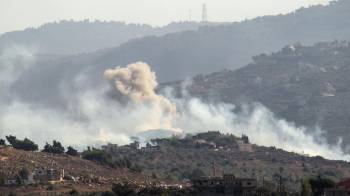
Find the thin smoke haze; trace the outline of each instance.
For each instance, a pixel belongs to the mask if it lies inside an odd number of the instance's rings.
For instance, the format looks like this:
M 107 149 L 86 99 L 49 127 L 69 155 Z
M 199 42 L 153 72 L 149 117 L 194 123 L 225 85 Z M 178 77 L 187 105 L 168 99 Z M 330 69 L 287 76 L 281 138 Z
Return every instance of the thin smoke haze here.
M 146 63 L 138 62 L 123 67 L 119 66 L 114 69 L 107 69 L 102 77 L 107 81 L 98 88 L 88 88 L 85 83 L 86 79 L 83 75 L 76 78 L 77 90 L 65 97 L 68 105 L 70 105 L 69 112 L 32 104 L 12 97 L 10 92 L 4 91 L 4 97 L 11 97 L 10 100 L 1 100 L 0 115 L 0 138 L 10 134 L 33 139 L 41 145 L 50 140 L 57 139 L 64 143 L 83 148 L 87 145 L 98 145 L 109 142 L 123 144 L 131 142 L 131 136 L 137 136 L 146 131 L 159 129 L 176 131 L 173 133 L 194 133 L 199 131 L 216 130 L 237 135 L 244 134 L 248 135 L 251 141 L 259 145 L 274 146 L 299 153 L 303 152 L 313 155 L 319 155 L 332 159 L 350 160 L 349 155 L 343 153 L 339 145 L 332 146 L 327 144 L 321 135 L 321 131 L 315 131 L 313 135 L 307 134 L 306 128 L 297 126 L 282 119 L 276 118 L 274 114 L 261 104 L 247 104 L 240 113 L 234 112 L 235 105 L 222 103 L 209 103 L 191 96 L 183 89 L 185 97 L 178 98 L 173 95 L 172 90 L 168 88 L 161 94 L 156 92 L 157 84 L 156 75 Z M 11 70 L 5 75 L 1 75 L 0 81 L 8 81 L 6 88 L 10 88 L 12 82 L 19 78 L 26 64 L 34 60 L 36 56 L 25 50 L 16 49 L 1 55 L 1 69 Z M 19 61 L 14 61 L 18 56 L 27 57 Z M 64 89 L 57 94 L 68 94 Z M 22 67 L 21 69 L 12 69 L 11 66 Z

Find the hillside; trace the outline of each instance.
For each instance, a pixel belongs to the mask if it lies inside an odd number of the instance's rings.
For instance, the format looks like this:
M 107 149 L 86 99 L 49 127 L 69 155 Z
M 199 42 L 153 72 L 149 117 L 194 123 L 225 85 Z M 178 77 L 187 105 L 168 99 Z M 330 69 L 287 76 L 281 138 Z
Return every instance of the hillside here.
M 137 182 L 141 182 L 146 178 L 139 174 L 136 175 L 125 169 L 113 169 L 109 167 L 97 164 L 97 163 L 80 158 L 66 155 L 57 155 L 40 152 L 35 152 L 18 150 L 13 148 L 0 146 L 0 178 L 8 177 L 18 173 L 22 168 L 26 168 L 30 171 L 40 168 L 63 169 L 65 170 L 65 177 L 70 176 L 76 179 L 81 179 L 74 182 L 59 184 L 55 187 L 56 191 L 71 191 L 72 189 L 76 189 L 89 192 L 110 190 L 113 183 L 128 180 Z M 42 193 L 46 191 L 47 185 L 39 186 L 27 187 L 28 191 L 33 193 L 38 192 Z M 7 191 L 18 191 L 23 194 L 23 188 L 18 187 L 16 188 L 9 188 L 0 186 L 0 193 L 3 193 Z
M 162 36 L 152 36 L 135 39 L 125 43 L 118 47 L 85 54 L 64 57 L 59 60 L 44 60 L 40 58 L 19 77 L 19 81 L 14 84 L 12 90 L 14 94 L 26 101 L 38 101 L 50 104 L 62 104 L 65 95 L 57 94 L 65 87 L 79 88 L 74 86 L 77 80 L 81 78 L 88 78 L 89 86 L 93 88 L 105 82 L 102 78 L 104 70 L 120 65 L 126 65 L 133 62 L 140 61 L 146 62 L 152 66 L 152 70 L 156 71 L 158 82 L 165 82 L 177 80 L 203 73 L 207 74 L 225 69 L 236 69 L 245 65 L 251 61 L 251 57 L 264 52 L 269 53 L 278 50 L 288 44 L 299 42 L 306 45 L 325 40 L 349 40 L 350 30 L 349 20 L 350 16 L 350 2 L 346 0 L 333 1 L 329 6 L 316 6 L 300 9 L 290 14 L 274 16 L 266 16 L 237 23 L 201 27 L 199 30 L 173 33 Z M 65 93 L 73 93 L 77 91 L 73 90 Z
M 291 192 L 300 190 L 300 182 L 304 179 L 320 176 L 337 181 L 350 176 L 350 163 L 343 161 L 331 161 L 318 156 L 312 157 L 282 150 L 274 147 L 266 147 L 250 144 L 248 136 L 237 137 L 230 134 L 222 134 L 218 131 L 210 131 L 186 136 L 182 138 L 174 136 L 169 138 L 149 140 L 145 145 L 140 147 L 138 142 L 122 146 L 110 144 L 102 146 L 102 150 L 93 149 L 99 152 L 95 158 L 102 157 L 108 157 L 108 159 L 97 159 L 93 162 L 76 157 L 18 150 L 10 147 L 0 147 L 0 180 L 18 174 L 22 168 L 26 168 L 30 171 L 40 168 L 64 169 L 65 181 L 57 183 L 53 186 L 44 183 L 30 186 L 0 186 L 0 193 L 18 192 L 24 195 L 39 193 L 43 194 L 64 193 L 74 190 L 81 192 L 98 192 L 109 191 L 114 183 L 127 181 L 142 185 L 153 182 L 158 185 L 187 184 L 190 180 L 205 176 L 220 176 L 224 174 L 233 174 L 240 178 L 256 178 L 260 186 L 269 184 L 271 190 L 275 190 L 281 177 L 283 185 Z M 110 165 L 119 165 L 118 160 L 129 160 L 131 165 L 137 164 L 140 169 L 136 174 L 127 169 L 115 169 L 108 167 L 105 161 Z
M 350 40 L 350 23 L 348 19 L 350 16 L 350 2 L 346 0 L 333 1 L 329 6 L 313 6 L 309 8 L 303 8 L 287 15 L 266 16 L 240 22 L 213 26 L 204 26 L 195 31 L 190 31 L 174 33 L 158 37 L 153 36 L 132 40 L 118 47 L 103 52 L 86 62 L 93 54 L 82 55 L 68 59 L 58 64 L 58 66 L 67 63 L 71 66 L 88 67 L 95 73 L 100 73 L 107 68 L 110 68 L 117 65 L 125 65 L 137 61 L 144 61 L 150 64 L 158 75 L 161 82 L 182 79 L 201 73 L 210 73 L 215 71 L 219 71 L 225 68 L 234 69 L 241 67 L 250 62 L 252 56 L 265 52 L 269 53 L 278 50 L 285 45 L 299 42 L 307 45 L 322 41 L 331 41 L 335 39 L 344 40 Z
M 223 71 L 204 76 L 203 75 L 195 77 L 194 82 L 189 90 L 193 95 L 208 98 L 215 98 L 222 101 L 239 105 L 246 103 L 259 102 L 266 106 L 279 116 L 298 125 L 303 125 L 309 127 L 319 126 L 326 131 L 326 135 L 330 142 L 337 142 L 339 136 L 342 138 L 345 146 L 349 145 L 349 125 L 350 104 L 349 100 L 350 94 L 349 81 L 350 67 L 350 44 L 347 42 L 330 42 L 316 44 L 312 46 L 303 46 L 299 44 L 284 47 L 283 49 L 270 55 L 262 54 L 258 56 L 254 57 L 254 62 L 241 69 L 234 71 Z
M 213 176 L 213 165 L 215 168 L 215 175 L 219 176 L 223 174 L 232 173 L 239 177 L 248 177 L 257 178 L 260 184 L 263 179 L 267 182 L 276 183 L 276 176 L 282 175 L 286 186 L 290 189 L 295 190 L 300 188 L 301 179 L 307 178 L 319 175 L 330 179 L 337 180 L 350 176 L 350 163 L 342 161 L 333 161 L 327 160 L 321 157 L 311 157 L 281 150 L 273 147 L 265 147 L 249 144 L 249 138 L 245 137 L 239 138 L 232 135 L 225 135 L 218 132 L 211 132 L 201 133 L 194 135 L 188 135 L 184 138 L 173 137 L 162 139 L 154 139 L 145 146 L 139 149 L 131 148 L 128 146 L 121 146 L 117 148 L 106 148 L 109 153 L 116 157 L 125 157 L 141 165 L 143 169 L 143 174 L 149 175 L 156 179 L 166 179 L 176 181 L 181 181 L 200 177 L 201 176 Z
M 12 45 L 25 46 L 38 50 L 38 53 L 48 55 L 67 55 L 91 52 L 101 49 L 115 47 L 132 39 L 139 38 L 152 35 L 157 36 L 163 35 L 171 33 L 189 30 L 195 30 L 204 24 L 193 22 L 188 22 L 174 23 L 161 27 L 153 27 L 149 25 L 135 24 L 126 24 L 122 22 L 115 22 L 95 21 L 91 22 L 87 20 L 76 22 L 63 20 L 63 21 L 45 24 L 37 28 L 29 28 L 24 30 L 5 33 L 0 36 L 0 51 Z

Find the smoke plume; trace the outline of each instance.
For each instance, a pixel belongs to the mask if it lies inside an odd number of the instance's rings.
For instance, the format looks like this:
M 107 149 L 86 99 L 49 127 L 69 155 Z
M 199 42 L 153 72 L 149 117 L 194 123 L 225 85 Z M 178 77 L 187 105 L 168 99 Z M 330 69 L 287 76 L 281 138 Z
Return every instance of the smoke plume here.
M 109 69 L 105 71 L 104 75 L 106 79 L 110 81 L 117 91 L 128 99 L 132 104 L 141 105 L 146 105 L 153 109 L 149 115 L 161 117 L 156 120 L 156 128 L 173 129 L 172 122 L 176 115 L 176 106 L 169 100 L 163 96 L 156 94 L 155 90 L 158 84 L 157 82 L 155 73 L 151 71 L 150 67 L 147 64 L 140 62 L 128 65 L 125 68 L 117 67 L 114 69 Z M 149 127 L 152 129 L 153 127 Z
M 107 70 L 100 75 L 106 79 L 105 83 L 91 87 L 89 82 L 90 78 L 85 75 L 83 71 L 67 84 L 63 78 L 58 85 L 57 96 L 62 96 L 68 107 L 59 109 L 36 104 L 16 97 L 11 92 L 11 85 L 19 79 L 24 71 L 30 68 L 36 56 L 26 50 L 12 49 L 0 55 L 0 70 L 6 70 L 6 74 L 0 74 L 0 91 L 3 95 L 0 99 L 0 137 L 11 134 L 20 138 L 27 137 L 42 145 L 46 142 L 56 139 L 67 145 L 71 145 L 82 148 L 88 145 L 98 145 L 108 142 L 123 144 L 131 142 L 131 136 L 140 136 L 149 130 L 169 130 L 175 133 L 193 133 L 201 131 L 216 130 L 237 135 L 245 134 L 249 136 L 251 142 L 259 145 L 274 146 L 290 151 L 307 153 L 313 155 L 319 155 L 332 159 L 350 160 L 349 156 L 342 151 L 339 145 L 331 146 L 321 137 L 321 130 L 308 131 L 303 127 L 297 127 L 292 123 L 279 119 L 270 111 L 262 105 L 257 103 L 247 103 L 240 112 L 234 112 L 235 105 L 222 103 L 210 103 L 191 96 L 184 91 L 184 97 L 177 98 L 170 88 L 158 93 L 156 75 L 146 63 L 139 62 L 122 67 Z

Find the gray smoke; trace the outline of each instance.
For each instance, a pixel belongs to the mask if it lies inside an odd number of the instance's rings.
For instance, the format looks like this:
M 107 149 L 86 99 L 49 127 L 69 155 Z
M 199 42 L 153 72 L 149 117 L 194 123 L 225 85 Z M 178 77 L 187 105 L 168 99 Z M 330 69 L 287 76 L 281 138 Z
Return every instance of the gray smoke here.
M 108 142 L 123 144 L 131 142 L 130 136 L 139 136 L 146 131 L 160 129 L 174 131 L 174 133 L 194 133 L 198 131 L 216 130 L 237 135 L 244 134 L 248 135 L 253 143 L 266 146 L 274 146 L 299 153 L 303 152 L 312 155 L 319 155 L 332 159 L 350 160 L 349 155 L 343 153 L 339 145 L 333 146 L 328 145 L 321 137 L 321 130 L 306 131 L 305 127 L 297 127 L 292 123 L 279 119 L 270 111 L 262 105 L 255 103 L 244 106 L 242 111 L 238 113 L 233 112 L 235 105 L 220 103 L 208 103 L 190 96 L 184 92 L 185 96 L 181 98 L 176 98 L 169 89 L 161 94 L 156 93 L 157 84 L 156 75 L 146 63 L 139 62 L 122 67 L 118 67 L 105 71 L 104 76 L 106 82 L 97 87 L 89 87 L 89 78 L 83 73 L 75 78 L 72 90 L 65 88 L 60 89 L 57 94 L 63 96 L 69 107 L 65 110 L 59 110 L 30 103 L 13 97 L 10 90 L 11 84 L 21 77 L 21 73 L 31 66 L 35 58 L 34 54 L 16 47 L 0 55 L 0 68 L 5 71 L 0 74 L 2 99 L 0 97 L 0 137 L 11 134 L 21 138 L 28 137 L 42 145 L 47 141 L 55 139 L 60 140 L 65 144 L 83 148 L 87 145 L 98 145 Z M 115 92 L 118 96 L 110 96 L 111 92 Z

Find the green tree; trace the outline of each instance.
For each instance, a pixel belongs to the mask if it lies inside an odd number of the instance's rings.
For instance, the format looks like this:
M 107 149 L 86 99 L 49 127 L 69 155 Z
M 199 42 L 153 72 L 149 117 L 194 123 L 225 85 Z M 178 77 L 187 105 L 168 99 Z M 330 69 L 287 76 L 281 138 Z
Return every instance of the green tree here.
M 16 144 L 17 142 L 17 140 L 15 136 L 9 135 L 10 136 L 6 136 L 7 141 L 11 144 L 9 145 L 13 145 L 12 146 Z
M 72 147 L 70 146 L 68 146 L 66 153 L 67 154 L 71 156 L 77 156 L 78 155 L 78 151 Z
M 112 167 L 113 167 L 117 165 L 116 161 L 113 161 L 111 156 L 105 152 L 99 149 L 93 148 L 88 147 L 88 149 L 82 152 L 82 157 L 85 159 L 98 162 L 104 164 L 106 164 Z
M 197 168 L 193 170 L 192 171 L 188 177 L 190 179 L 194 179 L 199 178 L 205 176 L 205 173 L 203 172 L 204 171 L 198 168 Z
M 60 142 L 54 140 L 53 142 L 53 146 L 56 150 L 57 148 L 57 150 L 60 154 L 64 153 L 65 149 Z
M 157 179 L 159 177 L 156 175 L 157 174 L 153 172 L 151 176 L 153 180 L 154 179 Z
M 72 189 L 71 192 L 70 190 L 68 194 L 71 195 L 79 195 L 79 193 L 76 189 Z
M 0 186 L 3 186 L 5 183 L 5 177 L 2 175 L 0 175 Z
M 104 191 L 106 192 L 101 193 L 101 196 L 116 196 L 116 194 L 112 192 L 108 191 Z
M 12 147 L 17 149 L 29 151 L 34 151 L 38 150 L 38 145 L 36 144 L 32 141 L 27 138 L 26 138 L 23 140 L 18 140 L 15 136 L 9 135 L 10 136 L 6 136 L 7 141 L 9 142 Z
M 135 196 L 137 195 L 136 191 L 136 187 L 134 187 L 134 185 L 127 183 L 117 183 L 119 184 L 114 184 L 112 188 L 112 191 L 118 196 Z
M 314 196 L 319 196 L 324 194 L 324 190 L 327 188 L 332 188 L 336 185 L 335 184 L 332 180 L 324 178 L 323 178 L 320 176 L 316 177 L 318 178 L 313 178 L 309 180 L 309 182 L 311 186 L 312 191 Z
M 47 143 L 45 145 L 43 150 L 42 151 L 47 153 L 58 154 L 63 154 L 65 151 L 64 147 L 62 145 L 59 141 L 53 140 L 53 145 L 51 145 Z
M 132 172 L 137 173 L 141 173 L 143 169 L 140 165 L 136 164 L 135 163 L 132 167 L 131 165 L 131 168 L 129 168 Z
M 6 143 L 4 139 L 0 139 L 0 145 L 4 145 L 2 146 L 6 145 Z
M 28 179 L 29 173 L 28 169 L 27 168 L 23 168 L 18 172 L 18 176 L 19 175 L 21 179 Z
M 302 183 L 302 185 L 301 196 L 310 196 L 312 195 L 312 191 L 311 186 L 309 182 L 309 180 L 305 179 L 307 180 L 303 180 Z

